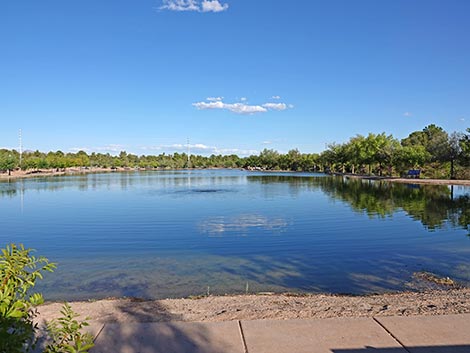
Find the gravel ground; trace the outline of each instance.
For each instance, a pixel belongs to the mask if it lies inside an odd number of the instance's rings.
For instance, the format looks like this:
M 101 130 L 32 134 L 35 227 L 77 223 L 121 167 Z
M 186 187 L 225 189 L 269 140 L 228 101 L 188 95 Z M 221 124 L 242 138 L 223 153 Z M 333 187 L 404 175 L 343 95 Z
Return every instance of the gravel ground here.
M 135 299 L 109 299 L 85 302 L 72 302 L 72 308 L 81 315 L 80 318 L 90 317 L 90 322 L 148 322 L 171 321 L 217 321 L 271 319 L 316 318 L 392 316 L 437 315 L 463 313 L 470 313 L 470 289 L 465 287 L 460 289 L 449 289 L 361 296 L 317 294 L 308 295 L 268 294 L 232 296 L 213 296 L 189 299 L 169 299 L 148 301 Z M 49 320 L 57 315 L 61 307 L 61 303 L 48 303 L 39 307 L 40 314 L 40 320 Z

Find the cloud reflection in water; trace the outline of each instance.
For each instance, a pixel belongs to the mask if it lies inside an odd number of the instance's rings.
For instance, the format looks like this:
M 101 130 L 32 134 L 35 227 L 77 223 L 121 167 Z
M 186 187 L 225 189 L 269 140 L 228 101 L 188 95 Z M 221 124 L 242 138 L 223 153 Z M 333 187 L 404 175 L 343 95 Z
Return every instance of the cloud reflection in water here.
M 227 233 L 234 233 L 238 235 L 247 235 L 251 229 L 264 230 L 269 232 L 278 234 L 284 232 L 287 228 L 289 224 L 286 220 L 280 217 L 268 217 L 257 214 L 244 214 L 234 217 L 219 216 L 207 219 L 200 223 L 199 227 L 202 233 L 208 234 L 211 236 L 221 236 Z

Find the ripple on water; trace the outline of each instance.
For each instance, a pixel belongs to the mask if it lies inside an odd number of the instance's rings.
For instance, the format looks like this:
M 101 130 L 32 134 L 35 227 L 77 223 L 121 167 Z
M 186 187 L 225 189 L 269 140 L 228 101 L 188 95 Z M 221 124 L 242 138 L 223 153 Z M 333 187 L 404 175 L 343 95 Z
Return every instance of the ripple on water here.
M 153 298 L 204 294 L 209 286 L 211 293 L 239 293 L 245 290 L 247 282 L 253 291 L 325 291 L 341 293 L 363 293 L 405 289 L 413 273 L 424 270 L 470 282 L 468 224 L 470 188 L 458 188 L 453 196 L 447 187 L 408 187 L 305 174 L 271 174 L 221 170 L 217 171 L 178 171 L 102 174 L 30 180 L 0 185 L 1 243 L 18 242 L 37 249 L 39 254 L 59 263 L 59 269 L 41 284 L 47 299 L 80 299 L 123 295 Z

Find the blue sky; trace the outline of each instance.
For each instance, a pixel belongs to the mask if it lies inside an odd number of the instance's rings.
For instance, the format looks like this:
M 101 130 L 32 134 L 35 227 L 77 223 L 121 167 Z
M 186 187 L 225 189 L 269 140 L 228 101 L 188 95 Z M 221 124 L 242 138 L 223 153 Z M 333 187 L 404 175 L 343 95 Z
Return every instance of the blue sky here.
M 470 0 L 303 0 L 295 1 L 239 0 L 5 0 L 0 2 L 0 147 L 15 148 L 18 144 L 18 129 L 23 129 L 24 148 L 44 150 L 118 152 L 123 149 L 140 155 L 184 150 L 188 137 L 194 153 L 235 153 L 243 155 L 271 148 L 284 152 L 296 147 L 303 152 L 321 152 L 327 143 L 344 141 L 357 134 L 387 132 L 400 139 L 434 122 L 448 131 L 461 131 L 470 126 Z

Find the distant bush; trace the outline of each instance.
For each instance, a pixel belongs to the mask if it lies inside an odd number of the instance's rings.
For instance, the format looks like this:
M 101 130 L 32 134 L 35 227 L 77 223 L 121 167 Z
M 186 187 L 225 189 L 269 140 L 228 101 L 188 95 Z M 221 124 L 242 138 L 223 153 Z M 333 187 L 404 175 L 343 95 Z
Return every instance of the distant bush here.
M 22 353 L 29 352 L 36 347 L 38 326 L 34 321 L 38 314 L 37 306 L 43 303 L 44 299 L 40 293 L 29 293 L 35 285 L 37 279 L 43 279 L 43 272 L 52 272 L 57 266 L 44 257 L 36 257 L 32 255 L 33 249 L 25 249 L 23 245 L 12 244 L 1 250 L 0 261 L 0 353 Z M 90 335 L 79 332 L 88 323 L 75 321 L 76 314 L 71 310 L 69 305 L 65 304 L 61 312 L 63 316 L 57 320 L 53 320 L 47 327 L 51 342 L 45 349 L 45 353 L 86 353 L 93 345 L 93 341 Z

